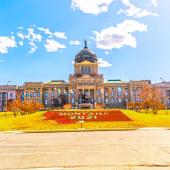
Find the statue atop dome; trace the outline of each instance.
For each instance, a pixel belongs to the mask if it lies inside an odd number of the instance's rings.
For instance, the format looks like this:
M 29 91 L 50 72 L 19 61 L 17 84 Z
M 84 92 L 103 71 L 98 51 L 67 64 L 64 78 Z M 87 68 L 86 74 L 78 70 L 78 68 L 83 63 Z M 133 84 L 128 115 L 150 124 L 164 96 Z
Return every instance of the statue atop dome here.
M 84 43 L 84 48 L 89 48 L 87 46 L 87 42 L 85 38 Z
M 96 54 L 90 50 L 87 46 L 87 40 L 84 40 L 84 48 L 81 50 L 79 52 L 75 57 L 75 63 L 80 63 L 86 60 L 90 62 L 97 63 L 98 60 Z

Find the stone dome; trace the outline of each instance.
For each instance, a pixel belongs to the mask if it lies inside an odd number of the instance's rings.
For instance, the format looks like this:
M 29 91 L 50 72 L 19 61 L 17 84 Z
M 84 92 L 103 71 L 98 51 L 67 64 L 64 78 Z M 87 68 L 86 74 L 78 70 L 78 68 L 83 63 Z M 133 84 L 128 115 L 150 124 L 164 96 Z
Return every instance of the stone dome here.
M 86 60 L 90 62 L 97 63 L 98 60 L 96 55 L 92 51 L 88 49 L 86 39 L 85 41 L 85 45 L 83 49 L 75 56 L 75 63 L 80 63 Z

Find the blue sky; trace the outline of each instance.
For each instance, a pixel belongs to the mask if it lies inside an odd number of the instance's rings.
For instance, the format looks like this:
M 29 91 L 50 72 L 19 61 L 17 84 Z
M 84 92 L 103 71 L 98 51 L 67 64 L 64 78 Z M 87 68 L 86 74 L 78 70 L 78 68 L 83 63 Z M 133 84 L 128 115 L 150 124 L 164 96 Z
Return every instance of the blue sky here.
M 170 50 L 169 46 L 170 36 L 169 29 L 170 31 L 170 1 L 166 0 L 76 0 L 0 0 L 0 84 L 5 84 L 9 81 L 13 84 L 22 84 L 26 81 L 42 81 L 44 82 L 52 80 L 68 80 L 68 75 L 74 72 L 72 62 L 76 54 L 84 47 L 83 40 L 87 39 L 89 48 L 96 53 L 99 58 L 100 64 L 100 73 L 104 74 L 105 79 L 139 80 L 144 79 L 150 79 L 154 82 L 159 82 L 161 76 L 165 81 L 170 81 Z

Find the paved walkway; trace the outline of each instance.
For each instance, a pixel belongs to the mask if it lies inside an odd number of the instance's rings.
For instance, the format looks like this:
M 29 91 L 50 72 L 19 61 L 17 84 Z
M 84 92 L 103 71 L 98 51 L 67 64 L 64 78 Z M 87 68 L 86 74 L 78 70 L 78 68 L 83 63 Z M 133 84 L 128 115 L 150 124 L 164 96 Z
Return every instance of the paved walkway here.
M 40 170 L 66 170 L 64 169 L 73 170 L 137 170 L 170 170 L 170 130 L 156 129 L 144 130 L 126 131 L 116 131 L 96 132 L 92 132 L 48 133 L 27 133 L 29 134 L 21 133 L 0 133 L 0 170 L 23 170 L 27 169 Z

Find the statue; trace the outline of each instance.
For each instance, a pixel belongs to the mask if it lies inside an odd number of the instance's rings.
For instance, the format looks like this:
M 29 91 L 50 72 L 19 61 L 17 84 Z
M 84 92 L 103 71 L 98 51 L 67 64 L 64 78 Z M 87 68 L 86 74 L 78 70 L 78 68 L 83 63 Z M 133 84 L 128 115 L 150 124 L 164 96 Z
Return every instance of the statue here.
M 82 93 L 81 103 L 91 103 L 91 101 L 89 97 L 84 93 L 83 95 Z
M 84 48 L 89 48 L 87 46 L 87 42 L 88 41 L 84 40 L 84 44 L 85 44 Z

